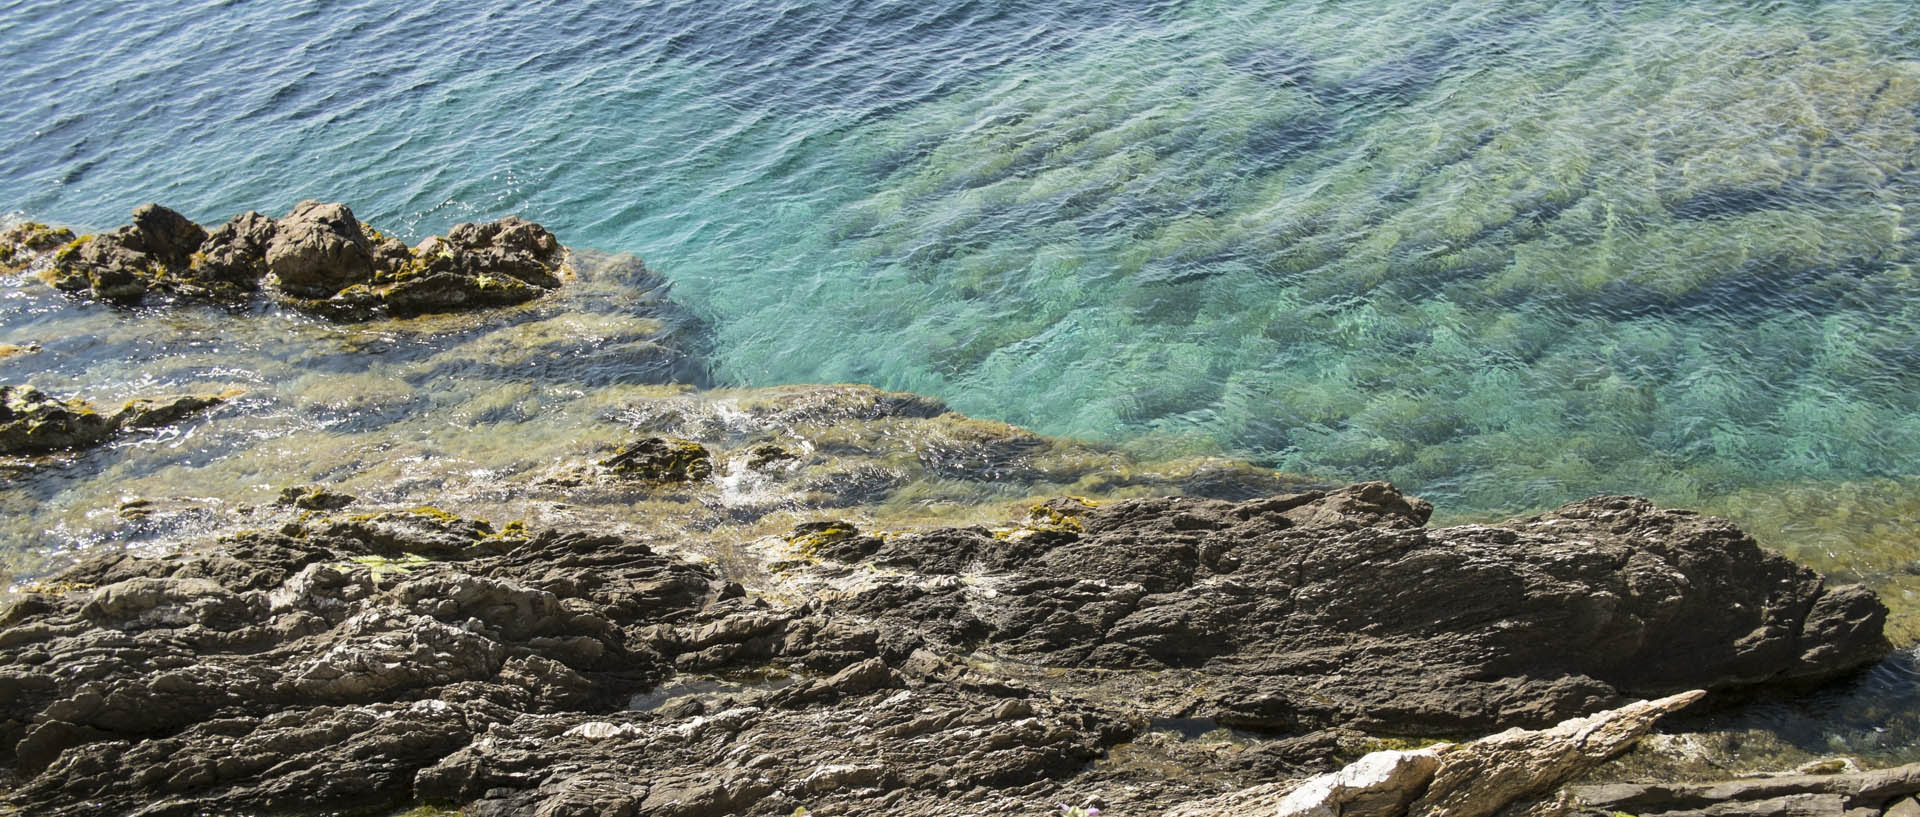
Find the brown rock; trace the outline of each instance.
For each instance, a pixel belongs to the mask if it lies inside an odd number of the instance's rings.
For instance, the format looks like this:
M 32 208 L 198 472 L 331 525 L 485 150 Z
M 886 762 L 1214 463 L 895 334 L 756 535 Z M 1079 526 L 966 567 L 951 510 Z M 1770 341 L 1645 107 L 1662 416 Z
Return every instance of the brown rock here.
M 297 205 L 289 215 L 280 220 L 266 251 L 266 263 L 276 287 L 287 294 L 302 298 L 328 298 L 349 286 L 370 282 L 374 271 L 370 243 L 350 209 L 343 204 L 305 201 Z

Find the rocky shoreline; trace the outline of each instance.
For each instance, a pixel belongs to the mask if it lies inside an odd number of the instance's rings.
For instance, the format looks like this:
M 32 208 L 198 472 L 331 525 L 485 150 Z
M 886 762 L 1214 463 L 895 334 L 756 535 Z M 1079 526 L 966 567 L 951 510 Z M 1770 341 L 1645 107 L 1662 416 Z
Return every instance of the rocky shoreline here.
M 136 526 L 197 514 L 204 532 L 137 543 L 112 539 L 13 593 L 0 621 L 0 815 L 388 815 L 405 808 L 479 816 L 960 815 L 1069 813 L 1231 815 L 1877 814 L 1919 809 L 1920 770 L 1825 766 L 1741 782 L 1583 777 L 1676 712 L 1733 708 L 1756 696 L 1793 694 L 1841 679 L 1889 654 L 1886 606 L 1863 586 L 1834 586 L 1717 518 L 1612 495 L 1497 524 L 1429 526 L 1433 507 L 1382 482 L 1333 487 L 1204 453 L 1146 462 L 1118 450 L 961 416 L 934 399 L 849 385 L 710 391 L 695 351 L 672 344 L 664 282 L 631 257 L 608 262 L 626 279 L 649 282 L 646 303 L 467 327 L 473 347 L 432 349 L 442 336 L 423 330 L 408 390 L 459 378 L 632 384 L 576 410 L 544 404 L 525 383 L 487 411 L 517 417 L 521 432 L 565 409 L 590 416 L 593 440 L 569 440 L 565 455 L 484 473 L 477 488 L 437 480 L 298 483 L 254 508 L 136 496 L 111 514 Z M 507 306 L 589 286 L 550 232 L 522 220 L 459 226 L 412 249 L 360 222 L 342 205 L 305 202 L 281 220 L 247 213 L 210 232 L 153 204 L 116 232 L 88 238 L 33 224 L 0 234 L 0 264 L 105 304 L 268 299 L 333 321 L 360 321 Z M 67 453 L 212 411 L 212 425 L 232 421 L 234 393 L 132 401 L 113 414 L 25 386 L 0 386 L 0 466 L 57 473 Z M 411 393 L 397 411 L 356 395 L 340 413 L 377 431 L 416 412 Z M 499 524 L 468 512 L 476 497 L 542 514 Z M 11 346 L 0 355 L 57 354 Z
M 304 201 L 279 220 L 252 211 L 238 215 L 211 231 L 156 203 L 135 209 L 131 223 L 108 233 L 75 237 L 70 229 L 23 223 L 0 234 L 0 270 L 36 269 L 46 283 L 62 291 L 121 306 L 140 305 L 155 296 L 194 300 L 241 301 L 264 289 L 286 306 L 335 320 L 353 321 L 509 306 L 533 300 L 560 286 L 568 275 L 565 250 L 546 228 L 514 217 L 484 224 L 464 223 L 411 247 L 361 221 L 344 204 Z
M 1472 736 L 1594 715 L 1644 697 L 1802 688 L 1841 676 L 1885 654 L 1884 607 L 1861 587 L 1830 587 L 1720 521 L 1609 496 L 1503 525 L 1425 529 L 1426 504 L 1375 483 L 1237 502 L 1180 498 L 1046 503 L 1009 529 L 947 528 L 875 536 L 832 522 L 803 526 L 760 546 L 779 577 L 753 589 L 660 546 L 584 531 L 503 529 L 429 508 L 356 514 L 352 497 L 293 490 L 286 524 L 153 556 L 97 554 L 35 584 L 0 619 L 0 755 L 19 775 L 5 798 L 23 813 L 173 815 L 393 808 L 423 802 L 461 806 L 463 814 L 708 815 L 1031 813 L 1054 802 L 1092 803 L 1113 814 L 1150 814 L 1259 791 L 1268 812 L 1307 778 L 1357 759 L 1387 734 Z M 1156 768 L 1111 760 L 1150 745 L 1155 722 L 1193 718 L 1273 736 L 1244 752 L 1166 752 Z M 1580 805 L 1556 788 L 1631 741 L 1567 748 L 1550 784 L 1508 785 L 1531 813 L 1563 813 Z M 774 592 L 800 575 L 858 579 L 802 600 Z M 1451 801 L 1488 803 L 1462 781 Z M 1457 804 L 1411 813 L 1494 813 Z

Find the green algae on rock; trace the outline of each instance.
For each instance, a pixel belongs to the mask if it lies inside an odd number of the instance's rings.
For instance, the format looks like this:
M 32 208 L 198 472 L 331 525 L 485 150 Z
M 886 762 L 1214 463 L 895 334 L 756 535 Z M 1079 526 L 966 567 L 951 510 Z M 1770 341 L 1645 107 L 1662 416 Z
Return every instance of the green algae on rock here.
M 713 473 L 711 453 L 698 443 L 684 440 L 649 437 L 622 447 L 611 456 L 599 462 L 599 466 L 616 475 L 657 482 L 680 483 L 706 481 Z
M 36 222 L 25 222 L 0 232 L 0 271 L 14 271 L 26 268 L 38 258 L 75 240 L 74 234 L 66 228 L 56 228 Z
M 512 217 L 485 224 L 461 224 L 412 248 L 358 221 L 344 204 L 304 201 L 278 221 L 254 212 L 239 214 L 210 233 L 173 211 L 152 203 L 135 210 L 132 224 L 105 234 L 71 239 L 71 234 L 27 223 L 0 236 L 6 264 L 47 251 L 63 233 L 69 240 L 53 254 L 41 277 L 56 288 L 120 305 L 141 304 L 151 292 L 172 297 L 229 301 L 245 298 L 264 287 L 289 306 L 341 321 L 465 311 L 525 303 L 559 287 L 570 274 L 565 247 L 541 226 Z
M 140 399 L 128 402 L 116 413 L 107 416 L 83 400 L 59 400 L 29 386 L 0 385 L 0 455 L 29 455 L 90 448 L 105 443 L 123 430 L 151 429 L 174 424 L 225 401 L 231 395 L 182 396 L 164 400 Z

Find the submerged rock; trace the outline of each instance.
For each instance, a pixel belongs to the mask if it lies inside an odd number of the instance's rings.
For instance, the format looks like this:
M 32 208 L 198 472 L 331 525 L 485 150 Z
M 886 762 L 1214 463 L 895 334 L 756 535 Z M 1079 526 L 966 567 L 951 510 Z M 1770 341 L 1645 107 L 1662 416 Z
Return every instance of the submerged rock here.
M 345 204 L 304 201 L 278 221 L 252 211 L 236 216 L 210 233 L 173 211 L 152 203 L 135 210 L 132 224 L 107 234 L 79 238 L 39 225 L 23 225 L 0 236 L 0 263 L 21 266 L 63 233 L 66 240 L 42 275 L 55 288 L 122 305 L 141 304 L 150 292 L 188 298 L 236 299 L 267 287 L 292 306 L 343 321 L 461 311 L 524 303 L 560 286 L 566 273 L 566 251 L 552 234 L 538 225 L 514 217 L 486 224 L 457 224 L 445 238 L 432 237 L 413 250 L 357 220 Z
M 617 476 L 656 482 L 679 483 L 704 481 L 709 478 L 713 471 L 711 454 L 700 444 L 684 440 L 649 437 L 622 447 L 611 456 L 599 462 L 600 467 Z
M 223 396 L 181 396 L 162 400 L 140 399 L 125 404 L 119 412 L 108 416 L 82 400 L 60 400 L 29 386 L 0 385 L 0 455 L 35 454 L 89 448 L 104 443 L 124 429 L 150 429 L 171 425 L 225 401 Z

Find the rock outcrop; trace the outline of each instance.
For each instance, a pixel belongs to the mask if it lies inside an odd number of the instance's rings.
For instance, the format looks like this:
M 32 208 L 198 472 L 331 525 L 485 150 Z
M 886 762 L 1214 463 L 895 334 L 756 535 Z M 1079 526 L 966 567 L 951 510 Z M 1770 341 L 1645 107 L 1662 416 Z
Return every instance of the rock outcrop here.
M 1205 717 L 1230 726 L 1278 732 L 1346 727 L 1411 734 L 1446 734 L 1546 724 L 1641 698 L 1689 690 L 1808 684 L 1839 676 L 1885 654 L 1884 607 L 1863 587 L 1828 588 L 1818 575 L 1762 549 L 1727 522 L 1621 497 L 1599 497 L 1509 525 L 1425 529 L 1430 508 L 1380 482 L 1237 503 L 1184 498 L 1129 500 L 1064 515 L 1059 507 L 1036 508 L 1037 527 L 1005 538 L 974 528 L 850 540 L 815 549 L 821 557 L 910 575 L 876 579 L 846 603 L 847 609 L 944 638 L 954 649 L 984 648 L 1051 667 L 1129 671 L 1126 694 L 1162 716 Z M 937 581 L 966 573 L 979 581 Z
M 51 251 L 41 275 L 55 288 L 121 305 L 141 304 L 152 292 L 172 297 L 232 300 L 265 288 L 293 307 L 341 320 L 361 320 L 389 315 L 399 317 L 511 305 L 533 300 L 560 286 L 566 274 L 566 251 L 552 234 L 536 224 L 512 217 L 488 224 L 457 224 L 446 237 L 431 237 L 413 249 L 363 223 L 343 204 L 305 201 L 278 221 L 253 211 L 238 215 L 210 233 L 176 212 L 152 203 L 135 210 L 132 223 L 107 234 L 74 238 L 68 233 L 29 223 L 0 234 L 0 263 L 16 269 Z
M 282 497 L 299 514 L 278 531 L 246 533 L 160 557 L 99 553 L 37 584 L 0 616 L 0 759 L 19 775 L 4 801 L 28 814 L 159 814 L 389 807 L 424 800 L 460 803 L 467 815 L 714 815 L 1018 813 L 1070 800 L 1143 815 L 1353 758 L 1357 725 L 1402 734 L 1444 725 L 1464 734 L 1592 713 L 1648 688 L 1811 683 L 1872 657 L 1880 648 L 1877 602 L 1763 553 L 1727 524 L 1608 497 L 1505 526 L 1423 530 L 1428 508 L 1380 483 L 1245 502 L 1155 499 L 1099 505 L 1060 499 L 1015 530 L 949 529 L 879 536 L 845 525 L 814 525 L 792 537 L 810 553 L 759 597 L 720 571 L 617 536 L 494 526 L 429 507 L 344 515 L 361 502 L 307 485 Z M 1427 814 L 1493 814 L 1486 791 L 1514 801 L 1540 796 L 1617 749 L 1691 694 L 1540 732 L 1510 732 L 1454 747 L 1376 758 L 1326 790 L 1343 804 Z M 1153 735 L 1155 719 L 1207 717 L 1299 733 L 1232 756 L 1167 745 Z M 853 582 L 808 599 L 785 594 L 805 573 Z M 1237 802 L 1275 805 L 1296 786 L 1241 791 Z M 1124 756 L 1164 750 L 1170 759 L 1133 768 Z M 1366 788 L 1374 780 L 1401 781 L 1393 793 Z
M 60 400 L 29 386 L 0 385 L 0 455 L 27 455 L 88 448 L 105 443 L 123 430 L 158 428 L 174 424 L 225 401 L 222 395 L 182 396 L 157 400 L 141 399 L 128 402 L 116 413 L 106 414 L 82 400 Z

